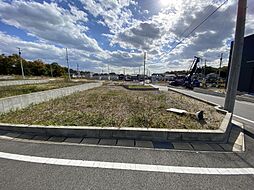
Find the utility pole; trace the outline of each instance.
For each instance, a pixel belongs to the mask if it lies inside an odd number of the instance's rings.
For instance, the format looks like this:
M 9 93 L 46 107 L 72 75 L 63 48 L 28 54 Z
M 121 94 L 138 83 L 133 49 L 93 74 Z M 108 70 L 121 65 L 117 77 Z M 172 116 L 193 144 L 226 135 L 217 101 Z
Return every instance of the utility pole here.
M 221 72 L 222 61 L 223 57 L 223 53 L 221 53 L 220 60 L 219 74 L 219 78 L 220 78 Z
M 228 111 L 229 112 L 233 113 L 235 102 L 238 85 L 239 79 L 242 56 L 244 41 L 245 24 L 246 14 L 246 8 L 247 0 L 238 0 L 237 20 L 236 23 L 235 38 L 233 46 L 232 59 L 230 63 L 230 67 L 227 86 L 227 91 L 224 105 L 224 109 Z
M 21 66 L 22 78 L 25 79 L 24 71 L 23 66 L 21 55 L 21 48 L 17 47 L 17 48 L 19 51 L 19 57 Z
M 70 69 L 68 57 L 68 51 L 66 47 L 66 60 L 68 68 L 68 79 L 71 80 L 70 71 Z
M 206 76 L 206 60 L 207 62 L 206 58 L 205 61 L 204 72 L 205 78 Z
M 140 66 L 139 68 L 139 76 L 140 74 Z
M 77 74 L 80 79 L 81 75 L 79 69 L 79 64 L 77 62 Z
M 146 56 L 147 52 L 144 51 L 144 74 L 143 72 L 144 76 L 143 81 L 143 85 L 145 85 L 145 66 L 146 58 L 147 54 Z

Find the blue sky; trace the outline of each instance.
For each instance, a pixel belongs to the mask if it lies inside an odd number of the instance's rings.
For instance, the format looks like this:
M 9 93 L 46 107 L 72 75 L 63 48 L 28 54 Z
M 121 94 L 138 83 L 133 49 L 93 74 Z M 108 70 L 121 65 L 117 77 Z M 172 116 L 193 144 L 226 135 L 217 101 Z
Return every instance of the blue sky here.
M 63 0 L 32 1 L 7 0 L 0 0 L 0 52 L 9 55 L 17 52 L 16 47 L 22 47 L 22 57 L 31 60 L 40 59 L 48 63 L 55 61 L 65 66 L 65 48 L 69 49 L 70 64 L 73 69 L 78 63 L 82 70 L 89 70 L 94 72 L 107 71 L 109 65 L 111 71 L 121 73 L 124 69 L 130 73 L 137 72 L 142 65 L 143 51 L 148 51 L 147 67 L 151 72 L 164 72 L 170 70 L 179 70 L 188 68 L 194 56 L 200 56 L 208 61 L 208 65 L 218 66 L 220 53 L 224 53 L 224 65 L 227 64 L 229 48 L 229 43 L 233 38 L 235 24 L 236 6 L 237 0 L 230 0 L 213 16 L 171 52 L 174 43 L 180 40 L 210 13 L 224 1 L 220 0 L 212 0 L 208 1 L 196 0 L 82 0 L 71 1 Z M 254 0 L 249 0 L 246 27 L 246 35 L 254 33 Z M 181 34 L 188 28 L 187 32 L 183 35 Z

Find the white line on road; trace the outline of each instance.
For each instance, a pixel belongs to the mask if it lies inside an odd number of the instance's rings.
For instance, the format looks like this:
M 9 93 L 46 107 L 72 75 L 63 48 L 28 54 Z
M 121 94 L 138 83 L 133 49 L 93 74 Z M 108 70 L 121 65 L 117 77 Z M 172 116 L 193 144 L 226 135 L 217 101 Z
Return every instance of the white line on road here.
M 254 124 L 254 121 L 247 119 L 243 117 L 236 115 L 232 115 L 235 117 L 240 119 Z
M 136 171 L 155 172 L 172 173 L 187 174 L 196 174 L 219 175 L 254 175 L 254 168 L 216 168 L 194 167 L 176 166 L 154 165 L 144 164 L 122 163 L 113 162 L 95 161 L 78 160 L 64 159 L 55 158 L 41 157 L 24 155 L 14 154 L 10 153 L 0 152 L 0 158 L 19 161 L 35 163 L 55 165 L 66 166 L 71 166 L 91 168 L 115 169 L 120 170 L 129 170 Z

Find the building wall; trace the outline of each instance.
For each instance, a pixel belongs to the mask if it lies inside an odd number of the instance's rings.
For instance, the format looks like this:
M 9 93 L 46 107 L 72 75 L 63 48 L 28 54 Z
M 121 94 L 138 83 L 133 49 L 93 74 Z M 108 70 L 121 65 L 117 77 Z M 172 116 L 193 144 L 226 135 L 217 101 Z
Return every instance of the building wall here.
M 250 93 L 254 93 L 254 50 L 254 34 L 244 38 L 244 45 L 242 59 L 240 74 L 239 79 L 238 87 L 238 91 Z M 229 68 L 232 56 L 233 46 L 233 42 L 231 42 L 231 47 L 229 61 Z

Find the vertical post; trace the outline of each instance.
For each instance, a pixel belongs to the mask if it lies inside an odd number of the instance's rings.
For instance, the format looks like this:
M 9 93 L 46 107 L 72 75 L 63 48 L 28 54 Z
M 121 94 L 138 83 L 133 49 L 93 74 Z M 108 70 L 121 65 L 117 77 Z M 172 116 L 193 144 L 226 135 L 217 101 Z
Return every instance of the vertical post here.
M 126 79 L 125 72 L 125 67 L 123 70 L 123 74 L 124 76 L 123 81 L 127 80 Z
M 145 68 L 146 56 L 146 52 L 144 50 L 144 71 L 143 75 L 144 73 L 143 81 L 143 85 L 145 85 Z
M 79 68 L 79 64 L 77 62 L 77 77 L 80 78 L 81 78 L 81 76 Z
M 25 79 L 24 71 L 23 66 L 21 55 L 21 48 L 18 47 L 19 53 L 19 57 L 21 66 L 22 78 Z
M 227 91 L 224 105 L 224 109 L 232 113 L 233 113 L 235 102 L 239 79 L 242 56 L 244 41 L 245 22 L 246 16 L 246 8 L 247 0 L 238 0 L 237 20 L 236 23 L 235 38 L 234 42 L 232 55 L 232 59 L 230 63 L 230 67 L 228 80 Z
M 68 51 L 66 47 L 66 60 L 68 68 L 68 79 L 71 80 L 70 71 L 70 69 L 68 57 Z
M 223 56 L 223 53 L 221 53 L 220 60 L 219 73 L 219 79 L 221 75 L 221 69 Z
M 206 76 L 206 60 L 207 62 L 206 58 L 205 61 L 204 72 L 205 78 Z

